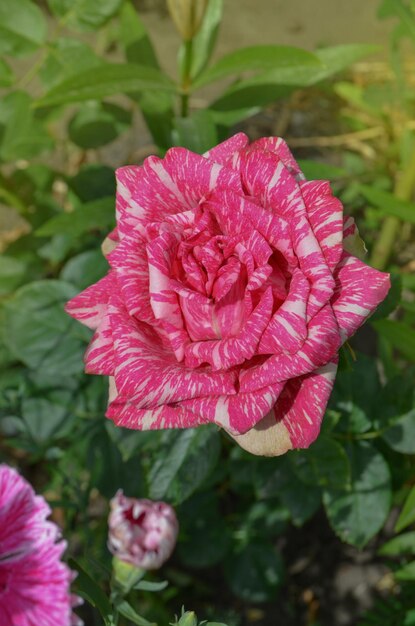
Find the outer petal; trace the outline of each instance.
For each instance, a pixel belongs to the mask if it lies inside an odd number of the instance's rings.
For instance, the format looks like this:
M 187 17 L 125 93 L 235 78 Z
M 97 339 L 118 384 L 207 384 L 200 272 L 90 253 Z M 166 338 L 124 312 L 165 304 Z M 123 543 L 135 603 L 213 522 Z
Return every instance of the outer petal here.
M 183 403 L 185 407 L 190 409 L 194 413 L 200 415 L 209 422 L 213 422 L 224 428 L 231 434 L 239 434 L 244 433 L 260 421 L 270 410 L 275 403 L 284 386 L 284 383 L 277 383 L 250 393 L 239 393 L 233 396 L 225 396 L 201 398 L 197 398 Z
M 117 170 L 117 226 L 121 237 L 133 228 L 142 228 L 145 223 L 162 221 L 165 216 L 192 209 L 208 194 L 216 188 L 233 189 L 238 192 L 242 191 L 239 174 L 231 169 L 183 148 L 171 148 L 163 159 L 154 156 L 147 158 L 142 167 L 127 166 Z
M 315 235 L 329 267 L 333 271 L 340 259 L 342 252 L 343 228 L 343 207 L 340 201 L 332 195 L 330 184 L 325 181 L 308 181 L 300 183 L 301 190 L 305 203 L 310 224 Z
M 149 287 L 149 272 L 146 248 L 146 241 L 139 233 L 135 232 L 130 235 L 126 235 L 118 245 L 109 255 L 108 260 L 113 269 L 115 275 L 117 279 L 117 286 L 120 291 L 129 314 L 147 323 L 154 323 L 155 317 L 150 304 Z
M 330 305 L 325 305 L 311 321 L 308 326 L 308 336 L 301 349 L 295 354 L 280 354 L 271 356 L 262 363 L 240 372 L 240 391 L 245 392 L 252 391 L 279 381 L 285 381 L 311 372 L 330 361 L 337 352 L 341 344 L 338 325 Z
M 65 309 L 68 314 L 90 328 L 95 329 L 97 328 L 106 312 L 110 294 L 114 288 L 114 274 L 110 271 L 106 276 L 96 283 L 89 287 L 73 298 L 66 304 Z
M 85 371 L 90 374 L 105 375 L 112 375 L 114 372 L 114 348 L 110 321 L 109 314 L 103 315 L 103 317 L 88 347 L 84 357 L 85 363 Z
M 231 163 L 234 155 L 240 150 L 244 149 L 248 145 L 249 141 L 248 137 L 243 133 L 238 133 L 204 153 L 204 157 L 221 164 L 226 164 Z
M 390 288 L 390 275 L 372 268 L 355 257 L 344 252 L 335 275 L 336 285 L 334 294 L 331 302 L 340 330 L 342 342 L 346 341 L 363 323 L 367 318 L 385 298 Z
M 283 390 L 272 411 L 253 428 L 243 435 L 234 437 L 238 444 L 245 449 L 254 454 L 265 456 L 278 456 L 293 448 L 306 448 L 315 440 L 319 433 L 322 419 L 333 387 L 338 363 L 333 361 L 319 369 L 305 376 L 288 381 Z
M 298 164 L 294 158 L 286 142 L 281 137 L 264 137 L 252 143 L 250 147 L 253 148 L 258 148 L 272 152 L 283 162 L 285 167 L 299 180 L 304 179 L 304 177 Z

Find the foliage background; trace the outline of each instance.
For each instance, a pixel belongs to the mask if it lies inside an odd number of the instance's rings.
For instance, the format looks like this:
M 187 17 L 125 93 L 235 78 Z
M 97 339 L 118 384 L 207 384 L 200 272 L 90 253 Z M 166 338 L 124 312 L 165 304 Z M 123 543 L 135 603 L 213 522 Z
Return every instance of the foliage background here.
M 391 18 L 390 60 L 349 71 L 352 64 L 378 50 L 367 44 L 318 48 L 314 53 L 275 45 L 253 47 L 212 62 L 211 57 L 221 17 L 222 0 L 211 0 L 201 31 L 181 46 L 176 77 L 168 77 L 162 69 L 136 6 L 121 0 L 49 0 L 45 5 L 27 0 L 0 0 L 0 215 L 2 222 L 0 268 L 0 458 L 17 466 L 47 498 L 69 544 L 68 558 L 74 558 L 81 572 L 75 585 L 90 602 L 83 608 L 86 624 L 147 623 L 167 624 L 183 604 L 206 619 L 224 621 L 230 626 L 284 624 L 373 624 L 415 624 L 414 606 L 415 502 L 414 471 L 415 435 L 414 373 L 415 349 L 415 273 L 413 244 L 415 165 L 411 42 L 415 37 L 414 2 L 387 0 L 379 7 L 379 18 Z M 179 144 L 201 153 L 236 130 L 245 129 L 252 138 L 279 130 L 288 134 L 308 178 L 329 178 L 350 213 L 356 217 L 374 265 L 392 272 L 393 286 L 390 296 L 342 354 L 341 368 L 320 438 L 311 448 L 274 459 L 255 458 L 242 451 L 213 426 L 184 431 L 141 433 L 115 428 L 104 416 L 107 392 L 105 379 L 84 376 L 82 356 L 91 335 L 62 311 L 64 302 L 107 272 L 99 244 L 114 224 L 114 168 L 102 163 L 102 147 L 117 146 L 130 131 L 140 110 L 153 142 L 131 156 L 132 161 Z M 115 610 L 109 601 L 111 562 L 106 543 L 108 501 L 119 487 L 132 496 L 164 499 L 177 507 L 181 530 L 176 554 L 161 572 L 129 594 L 130 613 Z M 378 569 L 367 605 L 379 598 L 371 612 L 363 615 L 362 605 L 344 602 L 345 617 L 335 611 L 337 598 L 330 579 L 340 557 L 354 563 L 366 559 Z M 170 585 L 150 585 L 164 576 Z M 112 165 L 122 165 L 113 149 Z

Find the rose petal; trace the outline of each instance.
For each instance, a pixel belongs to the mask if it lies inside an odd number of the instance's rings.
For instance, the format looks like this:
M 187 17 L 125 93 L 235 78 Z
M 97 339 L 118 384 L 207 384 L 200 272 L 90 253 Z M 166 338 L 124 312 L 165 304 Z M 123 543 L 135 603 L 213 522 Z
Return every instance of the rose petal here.
M 327 263 L 331 271 L 335 268 L 340 259 L 342 252 L 343 228 L 343 207 L 341 202 L 332 195 L 330 184 L 325 181 L 308 181 L 300 183 L 301 190 L 307 210 L 308 218 L 314 234 L 318 241 Z
M 281 137 L 264 137 L 253 142 L 249 148 L 254 149 L 266 150 L 275 154 L 283 163 L 286 168 L 299 180 L 305 179 L 298 164 L 294 158 L 286 142 Z
M 175 356 L 165 350 L 156 332 L 151 327 L 130 318 L 121 301 L 116 301 L 115 296 L 109 307 L 115 353 L 115 381 L 119 396 L 119 401 L 134 403 L 137 408 L 154 408 L 164 404 L 169 404 L 200 396 L 226 394 L 235 394 L 235 373 L 227 372 L 213 372 L 206 369 L 197 371 L 187 369 L 176 361 Z
M 317 370 L 299 378 L 295 378 L 287 382 L 282 393 L 279 398 L 274 409 L 276 419 L 281 421 L 288 430 L 293 448 L 307 448 L 317 438 L 325 411 L 334 383 L 337 371 L 337 358 Z
M 110 319 L 107 313 L 101 321 L 88 347 L 84 357 L 85 363 L 85 371 L 90 374 L 111 375 L 114 373 L 114 348 L 111 327 Z
M 301 270 L 297 269 L 294 273 L 292 278 L 289 292 L 287 297 L 272 318 L 262 336 L 258 349 L 258 354 L 271 354 L 275 352 L 281 352 L 292 354 L 299 350 L 307 337 L 306 312 L 308 298 L 310 290 L 310 285 Z
M 249 430 L 267 414 L 275 403 L 284 386 L 284 383 L 277 383 L 251 393 L 239 393 L 233 396 L 228 396 L 197 398 L 193 400 L 185 402 L 184 406 L 209 421 L 217 424 L 224 428 L 231 434 L 242 434 Z
M 335 274 L 336 288 L 331 302 L 340 330 L 342 342 L 346 341 L 354 333 L 385 298 L 390 288 L 390 276 L 367 265 L 355 257 L 344 252 Z
M 114 287 L 114 273 L 110 271 L 108 274 L 96 283 L 92 285 L 70 300 L 65 307 L 65 311 L 71 316 L 90 328 L 95 329 L 97 328 L 106 312 L 110 294 Z
M 204 153 L 204 157 L 221 164 L 227 164 L 231 162 L 234 154 L 243 149 L 248 145 L 249 141 L 248 137 L 243 133 L 238 133 Z
M 254 355 L 263 331 L 269 322 L 272 311 L 272 292 L 269 287 L 264 293 L 259 303 L 254 310 L 237 336 L 224 339 L 217 341 L 201 341 L 192 343 L 185 347 L 185 363 L 190 367 L 198 367 L 205 363 L 209 363 L 215 371 L 227 369 L 242 363 Z
M 240 390 L 244 392 L 252 391 L 279 381 L 285 381 L 309 373 L 330 361 L 337 352 L 341 344 L 338 325 L 330 305 L 325 305 L 308 324 L 308 336 L 301 349 L 295 354 L 280 354 L 271 356 L 262 363 L 240 372 Z

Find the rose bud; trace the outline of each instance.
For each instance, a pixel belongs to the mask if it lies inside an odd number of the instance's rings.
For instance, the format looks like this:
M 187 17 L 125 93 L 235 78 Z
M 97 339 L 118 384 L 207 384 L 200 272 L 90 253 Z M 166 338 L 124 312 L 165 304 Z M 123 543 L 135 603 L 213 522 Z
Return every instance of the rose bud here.
M 149 570 L 158 569 L 171 555 L 176 543 L 178 531 L 178 522 L 173 508 L 164 502 L 156 502 L 146 499 L 127 498 L 120 489 L 110 503 L 108 547 L 111 553 L 119 559 L 127 562 L 138 568 Z
M 184 41 L 189 41 L 196 35 L 201 25 L 208 4 L 208 0 L 167 0 L 168 9 L 175 25 L 181 36 Z

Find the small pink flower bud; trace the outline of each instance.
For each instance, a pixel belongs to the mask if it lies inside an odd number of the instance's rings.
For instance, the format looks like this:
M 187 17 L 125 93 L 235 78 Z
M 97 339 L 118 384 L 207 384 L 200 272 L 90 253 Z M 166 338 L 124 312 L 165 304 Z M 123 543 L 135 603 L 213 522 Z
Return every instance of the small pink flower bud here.
M 146 499 L 127 498 L 120 489 L 110 503 L 108 547 L 111 553 L 119 559 L 146 570 L 158 569 L 170 556 L 175 546 L 178 532 L 178 522 L 173 508 L 168 504 L 161 502 L 156 502 Z

